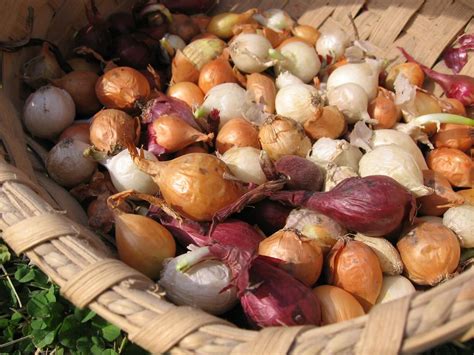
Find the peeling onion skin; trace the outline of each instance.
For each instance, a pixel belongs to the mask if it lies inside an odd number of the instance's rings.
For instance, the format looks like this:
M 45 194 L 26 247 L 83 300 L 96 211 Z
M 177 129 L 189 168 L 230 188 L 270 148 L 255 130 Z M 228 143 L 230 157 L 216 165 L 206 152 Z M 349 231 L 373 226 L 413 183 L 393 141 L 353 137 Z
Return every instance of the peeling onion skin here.
M 455 271 L 458 266 L 460 258 L 460 247 L 459 242 L 455 234 L 448 228 L 439 223 L 433 222 L 424 222 L 413 227 L 398 241 L 397 246 L 405 268 L 405 272 L 408 278 L 413 282 L 420 285 L 429 285 L 434 286 L 451 275 Z

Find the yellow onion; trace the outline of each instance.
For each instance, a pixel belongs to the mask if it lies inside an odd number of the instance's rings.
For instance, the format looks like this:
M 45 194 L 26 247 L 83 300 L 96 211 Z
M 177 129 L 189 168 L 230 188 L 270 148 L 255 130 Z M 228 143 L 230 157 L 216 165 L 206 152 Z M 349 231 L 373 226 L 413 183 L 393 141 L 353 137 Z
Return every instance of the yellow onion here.
M 172 76 L 171 83 L 188 82 L 197 83 L 199 76 L 199 71 L 191 61 L 185 56 L 181 50 L 177 50 L 172 62 Z
M 279 32 L 276 31 L 268 27 L 264 27 L 262 31 L 263 36 L 266 37 L 271 44 L 273 48 L 277 47 L 286 40 L 290 38 L 291 34 L 288 30 L 283 30 Z
M 233 35 L 233 30 L 234 26 L 241 24 L 253 22 L 252 16 L 257 13 L 257 9 L 253 8 L 246 11 L 246 12 L 238 14 L 238 13 L 227 12 L 221 13 L 217 15 L 212 17 L 207 27 L 207 32 L 211 33 L 223 39 L 230 39 Z
M 317 242 L 300 234 L 296 230 L 284 229 L 277 232 L 260 242 L 258 250 L 259 255 L 273 257 L 281 260 L 284 262 L 280 267 L 308 286 L 313 285 L 318 279 L 321 273 L 323 261 L 323 254 Z
M 292 30 L 293 35 L 304 40 L 310 44 L 310 45 L 315 46 L 317 41 L 321 34 L 317 29 L 312 26 L 306 25 L 299 25 L 295 27 Z
M 91 62 L 81 57 L 73 57 L 75 58 L 68 59 L 67 62 L 71 67 L 74 71 L 90 71 L 96 73 L 96 74 L 101 72 L 101 70 L 100 65 L 96 62 Z
M 97 81 L 99 77 L 96 73 L 89 71 L 73 71 L 58 79 L 52 81 L 54 85 L 63 89 L 70 94 L 75 104 L 77 113 L 84 115 L 90 115 L 96 113 L 102 106 L 96 96 L 95 87 Z
M 252 147 L 260 150 L 260 142 L 258 136 L 258 129 L 249 121 L 243 118 L 234 118 L 225 123 L 219 131 L 216 140 L 217 151 L 221 154 L 225 153 L 228 150 L 233 147 Z
M 274 81 L 268 76 L 263 74 L 257 73 L 253 73 L 247 76 L 247 91 L 255 102 L 263 105 L 263 111 L 273 114 L 275 111 L 275 107 L 276 87 Z
M 467 204 L 474 205 L 474 188 L 469 188 L 471 189 L 466 189 L 457 191 L 457 194 L 464 198 L 464 203 Z
M 244 192 L 243 185 L 225 177 L 231 174 L 225 163 L 211 154 L 193 153 L 184 155 L 169 161 L 149 161 L 138 155 L 135 149 L 130 149 L 135 164 L 143 171 L 149 174 L 158 185 L 163 197 L 168 204 L 183 215 L 196 221 L 210 221 L 216 212 L 234 202 L 242 196 Z
M 460 187 L 472 187 L 474 178 L 473 165 L 471 158 L 460 150 L 450 148 L 446 148 L 433 149 L 429 154 L 427 160 L 428 167 L 432 170 L 444 176 L 453 186 Z
M 394 83 L 398 75 L 402 74 L 408 79 L 409 83 L 418 87 L 422 87 L 424 80 L 424 73 L 420 66 L 416 63 L 408 62 L 410 63 L 403 63 L 396 65 L 389 70 L 385 83 L 388 90 L 394 91 Z
M 432 141 L 436 148 L 446 147 L 451 148 L 458 149 L 462 151 L 468 151 L 472 147 L 474 139 L 474 128 L 470 127 L 466 125 L 452 124 L 441 124 L 441 126 L 437 133 L 432 137 Z
M 343 114 L 334 106 L 324 106 L 326 107 L 319 108 L 314 116 L 305 121 L 303 125 L 306 133 L 311 139 L 316 140 L 324 137 L 334 139 L 341 137 L 347 129 L 347 124 Z
M 429 285 L 434 286 L 446 278 L 454 272 L 458 266 L 460 258 L 460 244 L 455 234 L 448 228 L 443 225 L 436 222 L 423 222 L 412 227 L 396 244 L 405 267 L 405 273 L 410 280 L 420 285 Z
M 366 312 L 374 305 L 380 292 L 382 285 L 382 272 L 379 260 L 373 250 L 362 242 L 351 240 L 338 240 L 328 255 L 328 264 L 327 271 L 329 284 L 342 288 L 353 295 L 360 303 Z
M 195 84 L 191 82 L 179 82 L 175 84 L 170 86 L 168 90 L 167 95 L 177 98 L 185 102 L 192 108 L 202 105 L 204 99 L 204 95 L 200 88 Z
M 373 237 L 369 237 L 358 233 L 353 239 L 363 243 L 370 247 L 374 251 L 378 258 L 380 263 L 381 268 L 383 273 L 389 275 L 400 275 L 403 271 L 403 264 L 399 254 L 396 248 L 387 240 L 383 238 Z
M 193 144 L 192 144 L 176 152 L 175 157 L 178 157 L 186 154 L 195 153 L 208 153 L 208 149 L 205 148 L 203 144 L 197 143 Z
M 217 58 L 204 65 L 201 70 L 199 75 L 198 84 L 200 89 L 206 94 L 211 89 L 215 86 L 224 83 L 238 83 L 238 81 L 231 66 L 230 67 L 229 61 L 222 58 Z
M 162 115 L 151 123 L 155 141 L 169 152 L 175 152 L 191 144 L 198 142 L 207 142 L 211 141 L 214 135 L 213 133 L 205 134 L 197 130 L 184 121 L 180 117 L 173 115 Z
M 123 262 L 146 275 L 152 279 L 157 279 L 163 267 L 163 260 L 174 257 L 176 253 L 176 244 L 174 239 L 170 232 L 160 224 L 152 219 L 146 216 L 127 213 L 114 209 L 115 229 L 115 237 L 117 249 L 120 258 Z M 109 201 L 114 198 L 115 195 L 109 198 Z
M 305 157 L 311 148 L 311 140 L 307 137 L 301 124 L 292 119 L 277 115 L 266 120 L 264 124 L 261 126 L 259 134 L 259 139 L 263 149 L 267 152 L 270 158 L 275 161 L 284 156 L 289 155 L 295 155 Z
M 99 111 L 93 118 L 90 128 L 90 142 L 94 145 L 96 149 L 109 153 L 109 152 L 113 153 L 122 149 L 131 143 L 137 143 L 140 135 L 140 123 L 138 119 L 135 119 L 123 111 L 112 109 L 104 109 L 106 110 Z
M 441 113 L 442 111 L 439 101 L 434 95 L 417 90 L 416 95 L 414 100 L 414 104 L 416 109 L 416 111 L 419 116 L 428 114 L 437 113 Z
M 204 65 L 221 55 L 223 51 L 226 46 L 226 43 L 219 39 L 207 38 L 196 40 L 187 45 L 182 51 L 185 57 L 200 71 Z
M 445 98 L 444 101 L 448 103 L 450 107 L 443 111 L 450 113 L 468 117 L 467 114 L 466 109 L 462 102 L 457 99 L 453 98 Z
M 401 111 L 399 107 L 395 105 L 394 98 L 394 94 L 391 92 L 380 87 L 379 88 L 377 97 L 370 102 L 368 108 L 368 112 L 370 117 L 378 121 L 378 123 L 374 125 L 374 129 L 388 129 L 393 127 L 401 118 Z
M 453 191 L 449 181 L 441 174 L 431 170 L 423 170 L 424 185 L 433 189 L 433 193 L 429 195 L 420 197 L 418 200 L 421 204 L 418 211 L 420 214 L 434 216 L 440 216 L 447 211 L 449 207 L 459 205 L 461 205 L 464 201 L 463 197 Z
M 97 97 L 102 104 L 108 108 L 127 110 L 133 110 L 137 101 L 137 100 L 144 99 L 150 95 L 150 86 L 145 76 L 133 68 L 125 67 L 117 67 L 105 72 L 99 79 L 96 84 L 95 89 Z
M 332 324 L 355 318 L 365 314 L 364 310 L 361 305 L 353 295 L 341 288 L 329 285 L 322 285 L 313 289 L 313 292 L 317 297 L 321 304 L 322 321 L 322 325 Z
M 389 302 L 396 299 L 404 297 L 408 295 L 416 292 L 415 288 L 411 282 L 405 277 L 400 275 L 394 276 L 384 276 L 382 285 L 382 289 L 376 303 L 384 303 Z

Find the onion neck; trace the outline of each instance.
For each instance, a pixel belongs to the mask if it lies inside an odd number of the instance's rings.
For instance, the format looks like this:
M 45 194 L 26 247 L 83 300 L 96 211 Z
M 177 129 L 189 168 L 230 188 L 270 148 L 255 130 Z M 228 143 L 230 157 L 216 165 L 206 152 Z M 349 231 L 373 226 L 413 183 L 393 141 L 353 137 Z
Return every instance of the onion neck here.
M 183 255 L 178 261 L 176 265 L 176 270 L 184 273 L 195 265 L 201 262 L 206 260 L 215 259 L 215 258 L 208 247 L 202 247 L 197 249 Z

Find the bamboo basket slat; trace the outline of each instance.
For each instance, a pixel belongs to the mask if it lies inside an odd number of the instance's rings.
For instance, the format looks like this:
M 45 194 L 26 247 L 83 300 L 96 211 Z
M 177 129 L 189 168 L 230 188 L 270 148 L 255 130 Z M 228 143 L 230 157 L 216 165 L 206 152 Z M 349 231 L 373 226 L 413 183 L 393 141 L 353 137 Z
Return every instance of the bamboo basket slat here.
M 41 163 L 41 149 L 22 134 L 20 113 L 24 96 L 21 83 L 21 66 L 36 53 L 30 48 L 14 53 L 5 53 L 1 56 L 0 121 L 0 138 L 8 155 L 9 163 L 0 155 L 0 228 L 7 243 L 17 251 L 22 251 L 58 285 L 72 303 L 88 307 L 129 334 L 130 339 L 151 352 L 178 354 L 317 354 L 341 353 L 354 354 L 390 354 L 419 352 L 446 341 L 459 338 L 465 341 L 474 335 L 474 267 L 428 291 L 375 307 L 368 315 L 349 321 L 319 328 L 313 327 L 268 328 L 258 331 L 240 329 L 226 321 L 191 308 L 175 306 L 166 300 L 164 293 L 157 284 L 115 260 L 113 255 L 92 232 L 79 225 L 85 218 L 62 189 L 33 167 L 30 160 L 33 153 L 27 147 L 29 142 L 33 151 L 38 150 L 40 159 L 35 158 L 35 166 Z M 378 47 L 382 55 L 397 62 L 403 61 L 395 47 L 403 46 L 422 62 L 441 71 L 448 72 L 440 59 L 441 54 L 461 32 L 474 30 L 474 0 L 370 0 L 262 0 L 221 0 L 214 11 L 242 11 L 252 7 L 265 8 L 279 7 L 285 9 L 301 23 L 321 28 L 340 26 L 353 35 L 352 16 L 361 40 L 368 40 Z M 33 11 L 32 36 L 46 38 L 58 44 L 62 50 L 68 51 L 73 34 L 86 23 L 82 0 L 3 0 L 0 4 L 0 41 L 20 40 L 28 35 L 29 8 Z M 133 0 L 96 0 L 100 12 L 104 15 L 132 7 Z M 109 287 L 93 287 L 87 292 L 81 292 L 80 284 L 100 280 Z M 461 74 L 474 75 L 474 56 L 470 57 Z M 441 94 L 440 88 L 428 82 L 426 86 Z

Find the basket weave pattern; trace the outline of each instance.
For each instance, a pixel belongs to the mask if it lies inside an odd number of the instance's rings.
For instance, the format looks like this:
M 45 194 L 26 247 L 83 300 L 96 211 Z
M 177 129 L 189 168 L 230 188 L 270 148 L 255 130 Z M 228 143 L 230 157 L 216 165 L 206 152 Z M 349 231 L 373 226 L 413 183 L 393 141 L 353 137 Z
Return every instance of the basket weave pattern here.
M 272 354 L 305 354 L 324 353 L 389 354 L 418 352 L 454 338 L 466 339 L 473 336 L 474 304 L 474 272 L 473 268 L 428 291 L 374 307 L 368 316 L 325 327 L 283 327 L 252 331 L 240 329 L 226 321 L 189 307 L 178 307 L 168 302 L 160 289 L 154 282 L 118 261 L 94 234 L 80 224 L 84 217 L 62 190 L 50 182 L 46 182 L 34 171 L 30 153 L 26 151 L 27 142 L 22 132 L 18 111 L 21 107 L 21 93 L 20 70 L 22 63 L 34 54 L 30 49 L 15 53 L 3 54 L 1 75 L 4 89 L 0 89 L 0 137 L 13 166 L 0 159 L 0 226 L 3 238 L 16 253 L 24 253 L 60 287 L 63 295 L 76 305 L 89 308 L 127 332 L 131 340 L 153 353 L 189 354 L 193 353 Z M 303 23 L 323 28 L 337 23 L 351 33 L 352 29 L 348 14 L 354 18 L 361 39 L 368 39 L 380 48 L 380 53 L 390 58 L 398 55 L 394 46 L 403 46 L 426 64 L 444 71 L 441 63 L 436 64 L 439 55 L 465 27 L 473 29 L 474 3 L 470 0 L 449 2 L 442 0 L 399 0 L 395 1 L 379 0 L 366 2 L 362 0 L 262 1 L 233 1 L 221 0 L 218 10 L 282 7 Z M 26 26 L 29 6 L 34 9 L 33 37 L 47 38 L 65 48 L 76 30 L 84 24 L 83 2 L 75 0 L 3 0 L 0 6 L 0 40 L 20 39 L 27 35 Z M 103 15 L 129 7 L 133 1 L 113 0 L 96 1 Z M 474 58 L 462 69 L 465 74 L 474 75 Z M 40 156 L 44 153 L 34 142 L 28 141 L 30 147 Z

